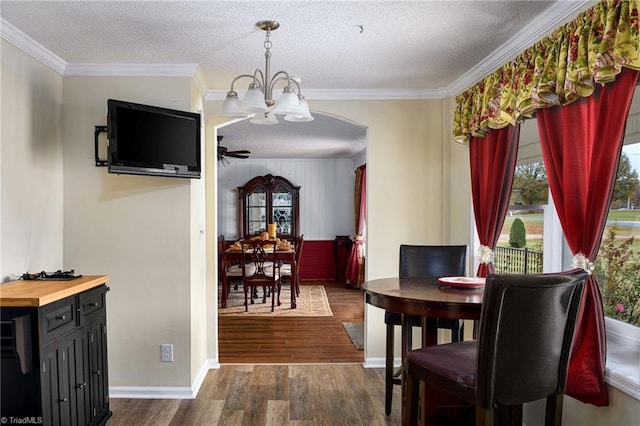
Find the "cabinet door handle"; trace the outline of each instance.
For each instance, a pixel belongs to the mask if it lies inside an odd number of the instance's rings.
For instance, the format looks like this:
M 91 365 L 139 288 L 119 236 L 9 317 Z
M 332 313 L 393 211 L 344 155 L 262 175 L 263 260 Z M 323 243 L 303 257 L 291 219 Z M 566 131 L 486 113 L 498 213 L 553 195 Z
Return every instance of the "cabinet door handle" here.
M 76 389 L 84 389 L 85 385 L 86 387 L 86 382 L 82 382 L 84 383 L 79 383 L 76 385 Z
M 56 319 L 60 321 L 62 321 L 66 320 L 66 315 L 62 314 L 64 315 L 60 315 L 56 316 Z
M 89 303 L 88 306 L 91 307 L 97 307 L 99 304 L 96 302 L 91 302 L 93 303 Z
M 92 373 L 95 375 L 99 375 L 101 374 L 100 370 L 97 370 Z
M 61 403 L 66 403 L 68 400 L 68 398 L 64 397 L 64 398 L 57 400 Z

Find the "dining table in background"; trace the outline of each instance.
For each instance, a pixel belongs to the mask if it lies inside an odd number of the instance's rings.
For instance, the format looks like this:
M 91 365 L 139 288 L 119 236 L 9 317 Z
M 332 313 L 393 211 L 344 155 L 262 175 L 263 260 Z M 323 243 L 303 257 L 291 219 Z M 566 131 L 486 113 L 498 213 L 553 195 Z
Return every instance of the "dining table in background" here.
M 221 260 L 222 264 L 220 270 L 222 287 L 221 308 L 227 308 L 228 290 L 228 285 L 226 271 L 228 265 L 240 264 L 243 260 L 243 254 L 241 249 L 234 245 L 228 248 L 222 253 Z M 295 250 L 292 244 L 287 250 L 276 249 L 275 254 L 275 260 L 291 264 L 291 308 L 295 309 L 297 305 L 296 300 L 295 288 L 298 278 L 297 273 L 297 269 L 295 266 Z
M 392 277 L 366 281 L 362 287 L 365 293 L 366 303 L 389 311 L 402 314 L 402 344 L 401 361 L 404 362 L 407 352 L 412 349 L 408 347 L 409 335 L 412 331 L 410 315 L 422 317 L 422 338 L 423 346 L 437 345 L 437 318 L 479 320 L 482 306 L 483 294 L 483 288 L 456 288 L 446 285 L 442 285 L 437 277 L 405 278 Z M 404 368 L 402 374 L 402 405 L 405 399 L 404 384 Z

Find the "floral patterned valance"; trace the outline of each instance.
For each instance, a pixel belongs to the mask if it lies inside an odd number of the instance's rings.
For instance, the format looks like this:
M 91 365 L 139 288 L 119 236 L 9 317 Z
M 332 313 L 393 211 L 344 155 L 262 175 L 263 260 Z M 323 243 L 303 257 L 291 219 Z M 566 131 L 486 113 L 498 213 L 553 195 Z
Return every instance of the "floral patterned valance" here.
M 456 141 L 466 144 L 471 136 L 483 137 L 489 130 L 506 127 L 533 115 L 537 109 L 558 105 L 565 105 L 592 94 L 595 83 L 604 84 L 613 81 L 623 66 L 640 71 L 640 43 L 637 0 L 604 0 L 581 14 L 573 21 L 558 29 L 548 37 L 539 41 L 508 63 L 456 97 L 456 110 L 454 116 L 454 136 Z

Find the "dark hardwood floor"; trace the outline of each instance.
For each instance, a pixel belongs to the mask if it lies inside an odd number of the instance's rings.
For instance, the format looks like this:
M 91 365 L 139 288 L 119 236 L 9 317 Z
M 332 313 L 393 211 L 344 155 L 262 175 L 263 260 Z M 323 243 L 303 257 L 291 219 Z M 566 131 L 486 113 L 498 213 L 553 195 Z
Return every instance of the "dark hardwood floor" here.
M 330 306 L 333 313 L 333 317 L 295 317 L 291 318 L 273 317 L 255 317 L 227 316 L 219 317 L 219 363 L 224 364 L 289 364 L 312 363 L 363 363 L 365 351 L 356 349 L 342 326 L 342 322 L 364 322 L 364 296 L 362 290 L 356 289 L 339 282 L 312 282 L 308 284 L 321 284 L 325 286 Z

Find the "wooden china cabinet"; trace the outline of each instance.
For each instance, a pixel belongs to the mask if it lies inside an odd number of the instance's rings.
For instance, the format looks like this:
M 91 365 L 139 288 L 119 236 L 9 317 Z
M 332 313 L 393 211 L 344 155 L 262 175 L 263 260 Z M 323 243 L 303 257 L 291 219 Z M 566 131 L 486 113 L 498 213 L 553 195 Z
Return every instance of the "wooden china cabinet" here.
M 264 176 L 257 176 L 248 181 L 244 186 L 238 187 L 239 199 L 239 234 L 240 238 L 257 234 L 267 231 L 267 224 L 274 223 L 278 226 L 276 233 L 278 238 L 293 241 L 299 232 L 299 193 L 300 187 L 293 184 L 283 177 L 268 174 Z

